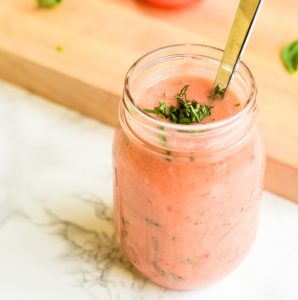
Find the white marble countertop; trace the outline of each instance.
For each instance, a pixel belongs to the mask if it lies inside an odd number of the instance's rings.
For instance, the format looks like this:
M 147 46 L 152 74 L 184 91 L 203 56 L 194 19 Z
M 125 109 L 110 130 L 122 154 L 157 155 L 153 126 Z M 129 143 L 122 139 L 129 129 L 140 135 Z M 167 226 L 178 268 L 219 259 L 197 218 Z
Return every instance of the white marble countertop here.
M 206 289 L 194 292 L 173 292 L 158 287 L 141 277 L 131 266 L 115 244 L 111 210 L 112 201 L 111 149 L 113 129 L 46 101 L 34 95 L 0 81 L 0 299 L 7 300 L 87 299 L 106 300 L 187 300 L 191 299 L 210 300 L 298 300 L 298 205 L 292 203 L 266 192 L 263 197 L 260 224 L 256 242 L 249 255 L 242 265 L 223 281 Z

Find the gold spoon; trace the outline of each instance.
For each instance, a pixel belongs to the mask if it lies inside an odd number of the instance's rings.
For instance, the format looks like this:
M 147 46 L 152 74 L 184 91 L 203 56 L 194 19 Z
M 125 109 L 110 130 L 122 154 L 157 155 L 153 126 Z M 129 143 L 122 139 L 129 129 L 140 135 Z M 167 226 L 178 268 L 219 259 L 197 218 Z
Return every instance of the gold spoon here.
M 238 8 L 236 14 L 230 33 L 223 56 L 220 66 L 218 70 L 213 89 L 213 95 L 218 95 L 223 98 L 226 92 L 236 67 L 239 61 L 247 43 L 257 15 L 260 9 L 263 0 L 241 0 Z

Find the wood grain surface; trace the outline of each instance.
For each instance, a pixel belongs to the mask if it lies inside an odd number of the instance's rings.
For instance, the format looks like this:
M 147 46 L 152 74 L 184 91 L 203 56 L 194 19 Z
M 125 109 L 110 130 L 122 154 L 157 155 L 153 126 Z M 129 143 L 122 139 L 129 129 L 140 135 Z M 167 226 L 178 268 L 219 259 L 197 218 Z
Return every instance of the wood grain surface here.
M 35 0 L 0 0 L 0 77 L 40 94 L 52 100 L 109 124 L 115 125 L 117 116 L 117 106 L 122 90 L 123 79 L 128 68 L 139 56 L 155 48 L 169 44 L 189 42 L 208 44 L 223 48 L 238 4 L 237 0 L 200 0 L 195 4 L 183 10 L 175 11 L 159 10 L 146 5 L 142 1 L 124 0 L 64 0 L 62 4 L 53 9 L 47 10 L 37 9 Z M 256 79 L 258 87 L 258 101 L 261 113 L 260 126 L 264 137 L 268 159 L 265 186 L 269 190 L 298 202 L 298 75 L 290 76 L 285 70 L 280 60 L 280 52 L 283 46 L 298 37 L 298 0 L 265 0 L 253 34 L 243 60 L 249 65 Z

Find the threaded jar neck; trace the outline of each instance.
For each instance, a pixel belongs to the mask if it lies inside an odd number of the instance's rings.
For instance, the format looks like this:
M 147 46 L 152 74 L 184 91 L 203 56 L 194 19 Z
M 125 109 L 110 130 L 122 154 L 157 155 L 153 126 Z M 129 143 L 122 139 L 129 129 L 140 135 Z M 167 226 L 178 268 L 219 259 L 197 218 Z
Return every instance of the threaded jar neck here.
M 230 88 L 238 97 L 242 103 L 242 109 L 231 117 L 205 124 L 182 125 L 166 122 L 151 117 L 138 108 L 136 101 L 137 95 L 147 87 L 161 80 L 181 74 L 189 74 L 214 80 L 223 54 L 222 50 L 212 47 L 195 44 L 182 44 L 160 48 L 145 55 L 135 62 L 126 75 L 123 93 L 123 98 L 120 104 L 119 114 L 121 126 L 129 138 L 152 151 L 163 153 L 167 151 L 182 153 L 186 153 L 198 151 L 202 153 L 220 153 L 230 150 L 243 144 L 256 127 L 258 116 L 256 101 L 256 87 L 254 79 L 249 69 L 244 63 L 240 62 L 231 82 Z M 167 143 L 161 143 L 161 137 L 167 141 Z

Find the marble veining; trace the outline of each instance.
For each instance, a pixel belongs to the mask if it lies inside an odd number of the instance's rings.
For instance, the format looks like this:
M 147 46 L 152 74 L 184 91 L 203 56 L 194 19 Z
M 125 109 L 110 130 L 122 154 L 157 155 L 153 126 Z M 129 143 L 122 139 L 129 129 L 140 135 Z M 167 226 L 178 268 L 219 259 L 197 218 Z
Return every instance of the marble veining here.
M 115 237 L 112 207 L 112 176 L 111 153 L 113 129 L 46 101 L 39 97 L 0 81 L 0 299 L 11 300 L 57 299 L 136 300 L 186 300 L 191 299 L 210 300 L 214 299 L 245 300 L 298 300 L 298 206 L 268 193 L 264 192 L 259 230 L 256 242 L 247 258 L 237 270 L 217 284 L 202 290 L 182 293 L 164 289 L 153 284 L 142 276 L 130 263 L 120 249 Z
M 132 290 L 133 299 L 141 299 L 143 290 L 148 282 L 131 264 L 121 251 L 115 237 L 111 207 L 98 198 L 90 196 L 89 197 L 77 196 L 79 200 L 91 207 L 100 225 L 90 229 L 70 220 L 66 220 L 59 216 L 49 209 L 44 207 L 45 212 L 50 220 L 45 223 L 36 223 L 36 225 L 45 228 L 48 233 L 56 235 L 62 238 L 67 244 L 67 250 L 59 257 L 63 260 L 74 260 L 78 262 L 78 269 L 73 273 L 77 273 L 79 279 L 72 285 L 82 288 L 91 295 L 98 296 L 102 295 L 96 293 L 96 286 L 99 285 L 106 289 L 108 299 L 119 299 L 122 293 L 120 289 Z M 118 282 L 113 279 L 113 273 L 126 273 L 125 279 Z M 164 289 L 161 289 L 160 297 Z M 92 293 L 93 287 L 95 289 Z

